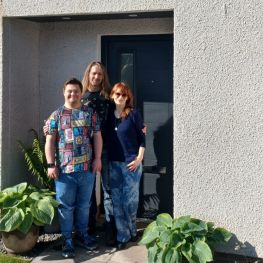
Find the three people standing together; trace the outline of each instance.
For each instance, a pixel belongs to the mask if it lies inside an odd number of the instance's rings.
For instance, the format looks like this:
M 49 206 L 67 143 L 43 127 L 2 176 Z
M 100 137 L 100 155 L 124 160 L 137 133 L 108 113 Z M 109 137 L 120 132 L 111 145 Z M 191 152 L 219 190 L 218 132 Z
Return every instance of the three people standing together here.
M 48 165 L 48 176 L 55 179 L 57 199 L 60 203 L 58 210 L 62 235 L 64 240 L 62 250 L 62 256 L 66 258 L 75 256 L 72 230 L 76 230 L 76 243 L 90 250 L 96 249 L 96 240 L 88 232 L 89 214 L 91 196 L 94 189 L 95 173 L 101 171 L 102 185 L 103 190 L 105 215 L 108 244 L 113 244 L 114 238 L 114 228 L 116 223 L 117 235 L 117 249 L 123 249 L 129 240 L 135 241 L 137 236 L 136 219 L 139 197 L 139 184 L 142 171 L 142 163 L 145 146 L 145 135 L 142 130 L 144 126 L 141 116 L 133 107 L 133 97 L 131 91 L 125 83 L 116 83 L 111 92 L 106 70 L 100 62 L 93 62 L 86 69 L 82 83 L 75 79 L 68 80 L 64 86 L 64 92 L 65 104 L 57 110 L 51 114 L 46 124 L 47 136 L 45 149 Z M 91 158 L 94 162 L 91 167 Z M 102 140 L 104 146 L 102 151 Z M 82 91 L 83 95 L 81 100 Z

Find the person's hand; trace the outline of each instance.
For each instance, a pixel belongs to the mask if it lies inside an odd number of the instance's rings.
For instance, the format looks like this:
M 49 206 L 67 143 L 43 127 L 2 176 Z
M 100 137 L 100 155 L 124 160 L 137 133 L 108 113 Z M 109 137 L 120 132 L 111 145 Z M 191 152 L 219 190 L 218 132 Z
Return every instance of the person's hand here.
M 142 131 L 146 136 L 147 132 L 147 126 L 148 125 L 144 124 L 144 129 L 143 127 Z
M 54 167 L 48 168 L 48 177 L 52 179 L 57 179 L 58 177 L 58 169 L 55 165 Z
M 43 132 L 45 137 L 46 136 L 48 132 L 48 126 L 46 123 L 43 127 Z
M 136 157 L 134 160 L 127 165 L 128 169 L 128 170 L 133 171 L 135 171 L 140 164 L 142 160 L 140 158 Z
M 93 161 L 92 165 L 92 169 L 93 173 L 100 172 L 102 167 L 101 159 L 99 158 L 95 158 Z

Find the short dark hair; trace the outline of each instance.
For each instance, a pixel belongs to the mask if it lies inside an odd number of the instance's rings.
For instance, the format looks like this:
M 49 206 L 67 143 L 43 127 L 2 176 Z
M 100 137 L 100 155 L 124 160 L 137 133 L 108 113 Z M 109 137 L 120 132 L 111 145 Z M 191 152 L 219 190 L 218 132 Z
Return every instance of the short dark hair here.
M 81 82 L 81 81 L 76 78 L 72 78 L 68 80 L 64 83 L 63 91 L 64 89 L 65 91 L 65 87 L 69 84 L 78 85 L 81 91 L 82 94 L 83 90 L 83 86 Z

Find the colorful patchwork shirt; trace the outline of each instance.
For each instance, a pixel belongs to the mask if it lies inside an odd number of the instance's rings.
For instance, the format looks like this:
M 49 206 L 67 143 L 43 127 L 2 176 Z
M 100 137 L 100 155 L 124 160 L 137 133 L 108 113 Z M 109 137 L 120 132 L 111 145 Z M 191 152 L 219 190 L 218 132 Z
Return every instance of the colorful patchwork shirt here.
M 75 172 L 88 171 L 90 167 L 90 161 L 92 158 L 92 147 L 90 142 L 93 132 L 100 131 L 100 123 L 96 113 L 92 108 L 84 105 L 82 105 L 80 109 L 69 109 L 64 106 L 61 107 L 52 113 L 47 122 L 48 128 L 49 126 L 48 134 L 56 134 L 56 161 L 61 173 L 70 173 Z

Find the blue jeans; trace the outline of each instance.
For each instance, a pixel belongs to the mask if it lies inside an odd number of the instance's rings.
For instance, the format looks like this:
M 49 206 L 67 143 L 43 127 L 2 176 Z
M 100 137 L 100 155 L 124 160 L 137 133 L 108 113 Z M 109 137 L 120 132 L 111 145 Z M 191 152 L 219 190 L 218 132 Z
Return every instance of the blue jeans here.
M 57 180 L 55 180 L 56 192 L 56 199 L 60 204 L 58 208 L 58 213 L 60 224 L 62 234 L 64 238 L 71 238 L 74 224 L 75 230 L 81 233 L 86 233 L 88 224 L 90 200 L 94 183 L 95 177 L 91 172 L 75 172 L 70 174 L 62 173 L 60 174 Z M 75 218 L 75 224 L 73 223 Z
M 127 169 L 127 162 L 110 162 L 110 179 L 112 195 L 113 207 L 114 215 L 117 231 L 117 240 L 120 242 L 128 242 L 132 236 L 136 236 L 137 232 L 136 223 L 136 218 L 138 206 L 139 198 L 139 188 L 140 180 L 142 173 L 142 164 L 135 170 L 137 171 L 132 172 Z
M 107 223 L 114 223 L 113 213 L 112 196 L 110 186 L 109 164 L 109 163 L 106 149 L 103 149 L 102 156 L 102 160 L 101 158 L 102 163 L 101 178 L 101 182 L 103 193 L 103 202 L 105 214 L 105 219 Z M 97 208 L 95 183 L 94 186 L 93 191 L 91 199 L 90 216 L 89 214 L 90 222 L 90 226 L 94 225 L 96 221 Z M 95 178 L 97 177 L 94 174 Z
M 113 216 L 114 216 L 113 212 L 112 195 L 110 185 L 110 170 L 107 152 L 106 150 L 103 150 L 102 159 L 102 166 L 101 177 L 101 181 L 103 192 L 103 205 L 104 203 L 105 216 L 106 222 L 111 223 L 113 223 Z

